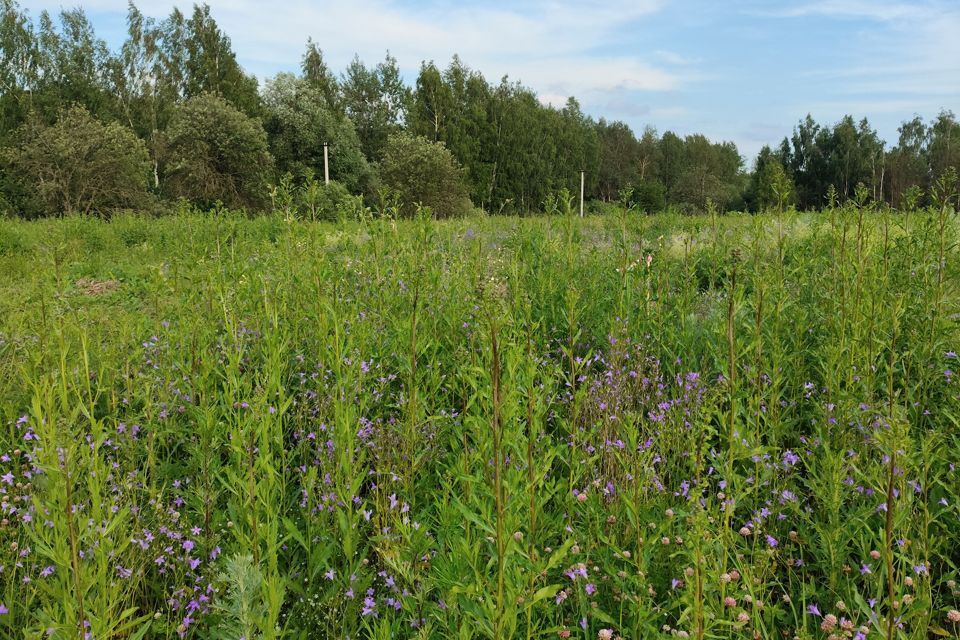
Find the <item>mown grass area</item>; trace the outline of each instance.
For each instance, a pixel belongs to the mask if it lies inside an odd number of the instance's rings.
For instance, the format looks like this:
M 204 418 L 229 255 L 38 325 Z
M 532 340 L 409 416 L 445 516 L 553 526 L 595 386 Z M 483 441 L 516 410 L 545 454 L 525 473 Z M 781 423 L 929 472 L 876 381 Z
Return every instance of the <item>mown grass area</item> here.
M 11 637 L 174 638 L 509 638 L 564 637 L 924 638 L 960 632 L 958 471 L 960 264 L 955 213 L 934 209 L 900 213 L 846 207 L 809 214 L 702 217 L 614 215 L 602 216 L 306 223 L 228 214 L 0 222 L 0 636 Z

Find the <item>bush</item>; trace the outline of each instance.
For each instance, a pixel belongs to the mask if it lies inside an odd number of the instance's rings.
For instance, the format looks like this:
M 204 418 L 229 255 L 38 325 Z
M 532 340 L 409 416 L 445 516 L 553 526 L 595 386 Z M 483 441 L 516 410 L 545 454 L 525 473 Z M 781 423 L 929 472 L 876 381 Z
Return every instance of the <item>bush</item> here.
M 666 208 L 666 190 L 663 184 L 658 181 L 642 181 L 634 188 L 631 201 L 639 210 L 645 213 L 656 213 L 662 211 Z
M 265 124 L 271 150 L 279 173 L 288 172 L 296 176 L 307 175 L 324 175 L 323 142 L 329 143 L 329 161 L 330 175 L 353 192 L 359 192 L 366 188 L 370 175 L 370 168 L 360 148 L 360 143 L 353 125 L 347 117 L 330 107 L 322 91 L 309 83 L 290 74 L 280 74 L 267 82 L 264 100 L 268 113 Z
M 328 185 L 311 177 L 306 180 L 299 190 L 300 210 L 304 217 L 314 220 L 333 220 L 339 217 L 338 213 L 341 208 L 351 197 L 347 187 L 336 181 L 331 181 Z
M 184 198 L 203 208 L 211 208 L 218 202 L 230 208 L 258 208 L 265 204 L 268 194 L 268 183 L 272 170 L 272 159 L 268 151 L 266 135 L 259 122 L 246 116 L 220 97 L 212 94 L 203 94 L 177 106 L 168 131 L 168 146 L 165 156 L 164 191 L 174 198 Z
M 148 200 L 147 186 L 149 166 L 149 155 L 143 142 L 129 129 L 117 123 L 104 124 L 98 121 L 83 107 L 75 106 L 62 112 L 54 125 L 46 125 L 34 120 L 20 128 L 15 137 L 16 142 L 2 153 L 2 161 L 10 175 L 25 190 L 27 198 L 35 201 L 35 213 L 96 213 L 102 215 L 117 209 L 144 207 Z
M 114 233 L 126 247 L 132 247 L 144 244 L 149 240 L 150 234 L 142 216 L 128 212 L 114 217 L 111 221 L 111 226 Z
M 384 186 L 398 195 L 402 204 L 401 213 L 406 216 L 412 216 L 418 205 L 430 207 L 436 217 L 450 217 L 466 215 L 472 208 L 464 181 L 463 171 L 451 152 L 441 143 L 433 143 L 422 137 L 402 133 L 389 136 L 380 170 L 380 176 Z
M 608 202 L 601 200 L 590 200 L 585 203 L 585 215 L 612 216 L 622 211 L 622 204 L 614 202 Z M 579 203 L 576 203 L 578 213 L 579 211 Z

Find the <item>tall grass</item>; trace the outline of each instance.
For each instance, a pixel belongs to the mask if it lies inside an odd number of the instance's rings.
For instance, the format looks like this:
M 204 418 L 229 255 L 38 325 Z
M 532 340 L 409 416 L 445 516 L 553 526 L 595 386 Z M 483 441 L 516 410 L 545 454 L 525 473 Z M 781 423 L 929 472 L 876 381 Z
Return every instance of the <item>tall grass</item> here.
M 873 208 L 863 199 L 814 214 L 641 216 L 634 211 L 580 220 L 563 194 L 553 201 L 556 217 L 434 221 L 425 209 L 412 221 L 398 221 L 392 203 L 339 223 L 299 222 L 283 214 L 251 220 L 225 210 L 157 219 L 0 221 L 0 637 L 109 638 L 518 638 L 563 637 L 926 638 L 960 633 L 957 579 L 960 543 L 960 385 L 956 376 L 960 304 L 957 216 L 949 204 L 954 182 L 938 184 L 937 205 L 903 214 Z

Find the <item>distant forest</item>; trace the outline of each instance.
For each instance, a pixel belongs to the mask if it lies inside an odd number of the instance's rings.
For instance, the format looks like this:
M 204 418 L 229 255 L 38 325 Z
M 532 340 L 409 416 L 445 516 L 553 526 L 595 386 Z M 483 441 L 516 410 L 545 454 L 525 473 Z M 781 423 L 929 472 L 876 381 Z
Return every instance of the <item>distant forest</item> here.
M 443 174 L 451 164 L 454 198 L 440 201 L 452 214 L 457 199 L 495 214 L 535 211 L 562 189 L 578 193 L 581 170 L 585 171 L 587 200 L 630 201 L 641 210 L 749 210 L 793 206 L 801 210 L 825 206 L 828 191 L 841 201 L 852 198 L 859 184 L 861 196 L 896 207 L 923 201 L 933 182 L 950 167 L 960 167 L 960 122 L 946 109 L 929 122 L 919 117 L 902 124 L 895 146 L 886 145 L 867 120 L 846 116 L 836 123 L 820 123 L 807 115 L 779 145 L 764 147 L 755 160 L 744 160 L 734 143 L 648 128 L 636 133 L 626 123 L 587 116 L 572 96 L 561 109 L 542 104 L 533 90 L 505 78 L 493 83 L 455 56 L 444 68 L 425 60 L 412 86 L 405 83 L 392 55 L 370 67 L 357 57 L 338 75 L 325 64 L 320 42 L 307 41 L 298 74 L 281 73 L 260 83 L 240 66 L 230 41 L 205 5 L 195 6 L 191 16 L 175 10 L 164 20 L 154 20 L 130 4 L 126 42 L 112 51 L 80 8 L 33 16 L 12 0 L 0 0 L 0 214 L 34 217 L 72 211 L 101 214 L 120 208 L 162 211 L 179 202 L 204 208 L 219 205 L 252 210 L 275 206 L 292 192 L 321 209 L 348 196 L 372 202 L 392 190 L 413 199 L 448 187 L 445 183 L 425 187 L 417 181 Z M 323 186 L 323 143 L 327 143 L 333 188 Z M 430 177 L 411 175 L 413 159 L 430 168 Z

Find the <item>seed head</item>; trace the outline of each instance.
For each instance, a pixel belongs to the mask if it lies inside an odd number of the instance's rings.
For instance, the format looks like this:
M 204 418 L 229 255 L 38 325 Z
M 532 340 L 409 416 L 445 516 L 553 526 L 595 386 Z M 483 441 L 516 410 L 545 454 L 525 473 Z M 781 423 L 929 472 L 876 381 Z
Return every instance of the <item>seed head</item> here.
M 837 617 L 833 614 L 826 614 L 821 624 L 821 629 L 824 631 L 829 632 L 833 630 L 836 626 L 838 621 Z

